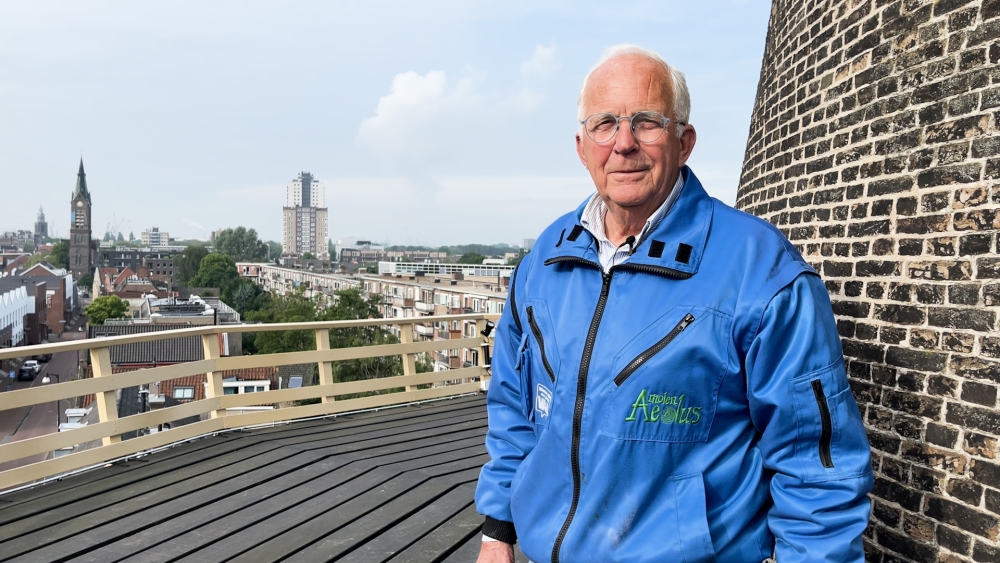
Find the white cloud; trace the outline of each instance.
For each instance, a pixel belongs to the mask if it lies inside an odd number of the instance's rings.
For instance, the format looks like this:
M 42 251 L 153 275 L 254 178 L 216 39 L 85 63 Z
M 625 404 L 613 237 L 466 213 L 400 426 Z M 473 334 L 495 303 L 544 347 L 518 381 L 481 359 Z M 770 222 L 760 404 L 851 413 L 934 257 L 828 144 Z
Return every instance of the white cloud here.
M 522 63 L 521 68 L 522 75 L 527 77 L 532 75 L 545 76 L 556 70 L 559 66 L 555 59 L 555 46 L 551 45 L 547 47 L 540 45 L 536 45 L 532 58 Z
M 516 111 L 525 113 L 532 112 L 540 108 L 544 98 L 544 94 L 536 91 L 526 86 L 519 92 L 506 99 L 503 103 L 503 107 L 512 109 Z
M 379 155 L 401 163 L 410 164 L 420 162 L 437 150 L 441 141 L 447 140 L 450 135 L 459 135 L 451 140 L 460 143 L 464 134 L 463 117 L 485 105 L 485 97 L 477 91 L 481 77 L 475 74 L 456 80 L 450 80 L 444 71 L 430 71 L 424 76 L 412 71 L 396 74 L 393 80 L 390 93 L 379 100 L 375 116 L 363 120 L 358 132 L 358 140 Z

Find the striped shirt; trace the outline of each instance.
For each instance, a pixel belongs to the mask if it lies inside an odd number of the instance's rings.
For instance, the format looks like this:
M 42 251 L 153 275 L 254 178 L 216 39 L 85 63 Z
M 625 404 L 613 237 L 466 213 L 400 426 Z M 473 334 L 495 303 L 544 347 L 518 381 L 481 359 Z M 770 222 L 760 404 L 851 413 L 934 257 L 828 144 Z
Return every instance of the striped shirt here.
M 583 212 L 580 224 L 590 232 L 598 243 L 598 251 L 600 263 L 605 272 L 623 261 L 631 254 L 632 248 L 637 248 L 648 234 L 653 231 L 667 214 L 683 188 L 684 182 L 683 174 L 679 173 L 678 178 L 665 201 L 647 220 L 631 248 L 625 244 L 617 247 L 607 238 L 604 221 L 607 211 L 607 207 L 602 198 L 596 192 L 589 200 Z

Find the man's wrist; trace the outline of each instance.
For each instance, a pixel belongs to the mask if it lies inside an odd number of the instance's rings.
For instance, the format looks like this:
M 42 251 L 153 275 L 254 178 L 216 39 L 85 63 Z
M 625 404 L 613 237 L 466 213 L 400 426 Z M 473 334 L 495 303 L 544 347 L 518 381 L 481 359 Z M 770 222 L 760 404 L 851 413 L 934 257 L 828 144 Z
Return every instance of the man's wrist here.
M 514 545 L 517 540 L 517 535 L 513 523 L 499 520 L 487 516 L 484 523 L 482 531 L 483 535 L 483 541 L 488 542 L 492 540 Z

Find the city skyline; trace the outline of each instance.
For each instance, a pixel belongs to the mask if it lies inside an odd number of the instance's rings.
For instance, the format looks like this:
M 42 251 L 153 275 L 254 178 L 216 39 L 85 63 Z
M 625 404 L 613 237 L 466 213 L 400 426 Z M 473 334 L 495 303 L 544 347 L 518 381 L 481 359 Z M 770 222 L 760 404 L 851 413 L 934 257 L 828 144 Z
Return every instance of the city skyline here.
M 767 5 L 733 0 L 720 5 L 630 2 L 621 8 L 642 15 L 626 25 L 609 26 L 606 9 L 598 4 L 437 2 L 419 7 L 401 3 L 359 6 L 302 2 L 279 6 L 262 3 L 154 3 L 126 7 L 110 4 L 9 5 L 0 24 L 1 97 L 0 175 L 10 215 L 0 220 L 2 229 L 29 228 L 38 206 L 58 210 L 72 190 L 72 175 L 82 152 L 94 195 L 94 229 L 98 237 L 106 224 L 128 220 L 127 234 L 156 224 L 180 239 L 207 239 L 213 230 L 242 225 L 255 228 L 265 240 L 281 240 L 280 206 L 289 174 L 308 169 L 326 184 L 332 239 L 356 236 L 398 244 L 434 246 L 471 241 L 512 243 L 535 236 L 556 217 L 576 207 L 594 188 L 575 154 L 576 98 L 582 78 L 606 47 L 625 41 L 656 50 L 687 74 L 693 100 L 692 120 L 700 136 L 691 164 L 710 192 L 729 204 L 734 201 L 757 81 L 768 14 Z M 48 218 L 54 234 L 69 236 L 65 217 L 53 212 Z M 48 38 L 31 50 L 20 48 L 37 37 Z

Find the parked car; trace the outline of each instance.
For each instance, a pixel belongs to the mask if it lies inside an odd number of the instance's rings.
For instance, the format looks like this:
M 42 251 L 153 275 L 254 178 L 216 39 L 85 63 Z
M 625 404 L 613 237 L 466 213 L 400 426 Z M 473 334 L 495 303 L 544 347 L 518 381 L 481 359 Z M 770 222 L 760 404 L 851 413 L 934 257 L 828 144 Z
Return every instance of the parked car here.
M 27 360 L 21 367 L 18 374 L 18 380 L 34 380 L 36 376 L 41 370 L 41 365 L 35 360 Z
M 49 352 L 45 354 L 41 354 L 33 356 L 32 359 L 37 361 L 43 363 L 50 361 L 53 356 Z

